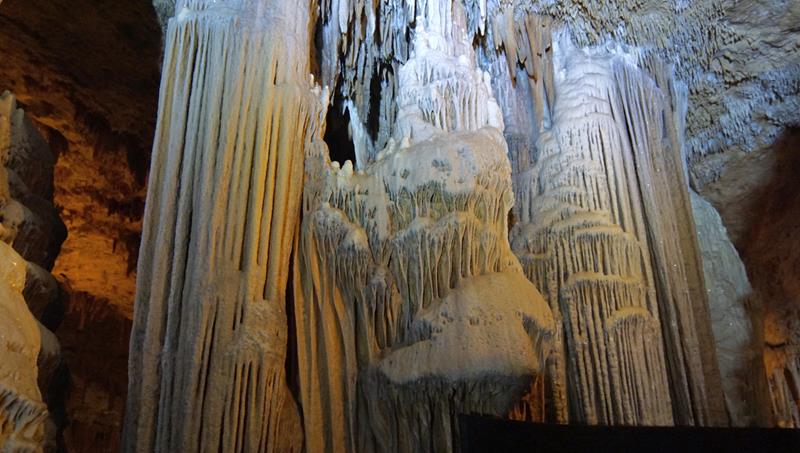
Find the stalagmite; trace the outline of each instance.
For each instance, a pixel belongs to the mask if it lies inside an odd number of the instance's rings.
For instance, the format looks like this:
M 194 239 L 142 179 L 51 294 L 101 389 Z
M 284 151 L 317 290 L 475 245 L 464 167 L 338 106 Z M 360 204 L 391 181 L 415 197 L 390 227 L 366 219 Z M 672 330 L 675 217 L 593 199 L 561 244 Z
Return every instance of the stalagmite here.
M 551 396 L 555 420 L 595 423 L 721 425 L 727 423 L 706 303 L 703 279 L 681 157 L 680 90 L 656 57 L 617 45 L 578 49 L 565 31 L 550 32 L 549 20 L 523 15 L 523 20 L 504 23 L 502 18 L 515 12 L 510 7 L 496 16 L 493 38 L 496 49 L 503 45 L 509 65 L 506 71 L 489 51 L 483 59 L 495 76 L 494 85 L 510 127 L 506 134 L 515 171 L 516 206 L 512 245 L 529 277 L 543 292 L 563 326 L 564 349 L 556 349 L 549 359 Z M 516 61 L 526 69 L 517 78 Z
M 517 191 L 520 209 L 519 222 L 512 242 L 522 253 L 521 260 L 537 286 L 543 289 L 552 307 L 563 320 L 566 357 L 559 360 L 566 365 L 559 371 L 567 374 L 571 415 L 575 422 L 635 424 L 672 424 L 672 416 L 658 312 L 653 295 L 648 258 L 641 246 L 637 232 L 644 233 L 642 216 L 630 199 L 631 188 L 626 178 L 619 133 L 607 98 L 611 83 L 611 68 L 608 60 L 571 50 L 564 39 L 554 53 L 563 70 L 557 70 L 552 130 L 542 131 L 537 141 L 538 161 L 523 177 L 532 178 L 528 184 L 519 184 Z
M 181 0 L 168 26 L 158 122 L 139 262 L 134 325 L 130 354 L 130 381 L 123 443 L 125 451 L 299 451 L 302 447 L 302 432 L 295 402 L 286 385 L 285 370 L 287 340 L 286 293 L 291 249 L 298 222 L 302 189 L 304 148 L 317 129 L 323 102 L 309 75 L 309 4 L 285 1 L 241 0 L 231 1 Z
M 330 162 L 324 144 L 318 143 L 308 151 L 303 220 L 295 273 L 295 299 L 300 397 L 308 451 L 451 451 L 453 415 L 472 411 L 503 416 L 533 413 L 538 395 L 526 396 L 537 381 L 554 327 L 551 312 L 535 287 L 526 280 L 509 246 L 507 217 L 513 198 L 501 116 L 486 75 L 475 67 L 475 57 L 465 29 L 465 17 L 459 2 L 439 0 L 420 6 L 408 59 L 396 72 L 396 117 L 387 144 L 375 153 L 356 152 L 360 168 L 355 172 L 351 162 Z

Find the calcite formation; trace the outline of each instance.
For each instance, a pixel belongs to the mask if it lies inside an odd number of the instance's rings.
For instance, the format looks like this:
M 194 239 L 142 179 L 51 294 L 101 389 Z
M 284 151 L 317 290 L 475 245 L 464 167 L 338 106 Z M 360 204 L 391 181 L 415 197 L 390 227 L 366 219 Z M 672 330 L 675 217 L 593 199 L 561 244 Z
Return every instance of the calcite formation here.
M 451 451 L 455 414 L 471 411 L 518 419 L 593 424 L 739 426 L 767 423 L 765 387 L 757 329 L 750 317 L 747 277 L 718 217 L 690 191 L 689 157 L 711 152 L 696 142 L 704 120 L 688 113 L 703 72 L 683 60 L 712 67 L 709 48 L 692 56 L 673 47 L 691 42 L 685 34 L 669 32 L 674 23 L 716 30 L 698 17 L 719 17 L 713 3 L 673 5 L 674 19 L 617 1 L 592 15 L 565 12 L 565 2 L 542 5 L 505 1 L 362 2 L 355 0 L 291 3 L 281 0 L 157 0 L 158 14 L 175 15 L 168 22 L 160 109 L 138 273 L 136 312 L 131 344 L 130 387 L 124 442 L 126 451 Z M 353 152 L 349 160 L 331 161 L 340 144 L 324 140 L 328 112 L 345 118 Z M 627 19 L 625 26 L 608 31 L 616 17 Z
M 304 149 L 313 132 L 322 106 L 309 78 L 309 5 L 290 2 L 179 0 L 167 30 L 163 80 L 141 252 L 138 267 L 137 294 L 130 355 L 130 381 L 124 438 L 124 451 L 284 451 L 301 449 L 302 438 L 296 406 L 286 384 L 284 369 L 287 343 L 286 290 L 293 237 L 298 225 Z
M 55 186 L 51 184 L 49 197 L 58 207 L 58 213 L 69 230 L 69 237 L 50 259 L 56 261 L 52 272 L 37 262 L 30 264 L 24 294 L 33 314 L 57 334 L 64 353 L 57 381 L 65 400 L 55 416 L 65 428 L 58 434 L 65 450 L 75 453 L 119 450 L 127 385 L 128 338 L 133 312 L 136 261 L 141 237 L 147 170 L 156 120 L 162 44 L 160 29 L 150 0 L 98 3 L 92 0 L 28 0 L 1 2 L 0 19 L 0 89 L 12 92 L 44 139 L 31 144 L 49 144 L 50 158 L 36 152 L 23 155 L 33 172 L 42 172 L 55 160 Z M 18 235 L 15 242 L 32 251 L 45 249 L 46 243 L 32 236 L 30 241 Z M 40 205 L 13 196 L 35 213 Z M 52 273 L 60 281 L 50 278 L 46 285 L 38 276 Z
M 47 413 L 47 409 L 43 402 L 37 383 L 38 371 L 36 363 L 41 344 L 40 335 L 36 320 L 27 308 L 22 293 L 25 277 L 25 262 L 6 242 L 0 242 L 0 262 L 2 266 L 0 289 L 0 447 L 5 451 L 33 452 L 40 451 L 44 436 L 44 424 Z
M 751 315 L 747 311 L 753 309 L 755 295 L 748 279 L 744 265 L 729 238 L 719 215 L 712 205 L 692 191 L 691 200 L 702 258 L 704 274 L 708 293 L 709 307 L 727 409 L 733 426 L 768 426 L 770 418 L 770 404 L 763 359 L 763 347 L 754 328 Z
M 529 276 L 543 291 L 563 325 L 564 347 L 552 354 L 552 392 L 557 420 L 596 423 L 649 424 L 694 423 L 718 425 L 727 423 L 714 351 L 710 346 L 710 327 L 682 163 L 681 92 L 657 58 L 615 45 L 579 48 L 566 32 L 550 32 L 548 18 L 534 18 L 509 26 L 498 20 L 495 44 L 517 49 L 506 57 L 525 64 L 520 83 L 529 82 L 527 105 L 508 101 L 516 92 L 498 85 L 506 112 L 518 127 L 508 133 L 516 166 L 517 218 L 511 241 Z M 504 77 L 511 77 L 515 63 Z
M 800 348 L 795 333 L 800 315 L 794 310 L 785 310 L 777 313 L 788 317 L 779 324 L 782 329 L 772 335 L 787 339 L 781 343 L 772 343 L 767 340 L 766 365 L 768 369 L 768 378 L 771 401 L 771 406 L 777 426 L 785 428 L 796 428 L 800 426 L 800 403 L 796 397 L 800 390 Z
M 56 297 L 57 290 L 54 278 L 45 268 L 50 269 L 61 240 L 59 233 L 62 226 L 51 203 L 52 191 L 53 157 L 43 139 L 17 105 L 15 97 L 6 91 L 0 98 L 0 450 L 12 452 L 34 452 L 55 448 L 55 439 L 46 435 L 46 428 L 50 422 L 43 395 L 48 390 L 51 378 L 60 361 L 60 347 L 53 334 L 36 320 Z
M 800 426 L 800 301 L 796 174 L 792 127 L 800 125 L 800 3 L 762 0 L 615 1 L 443 0 L 408 1 L 164 0 L 121 2 L 30 0 L 3 3 L 0 14 L 0 80 L 18 94 L 35 123 L 26 121 L 7 94 L 0 101 L 0 450 L 52 450 L 44 399 L 61 360 L 58 342 L 37 319 L 57 330 L 71 364 L 63 446 L 71 451 L 117 450 L 127 382 L 123 378 L 134 288 L 155 97 L 160 38 L 165 38 L 164 76 L 138 281 L 124 447 L 125 451 L 446 451 L 452 448 L 455 414 L 475 412 L 519 419 L 592 424 Z M 63 231 L 51 201 L 54 163 L 57 201 L 72 234 L 59 255 Z M 686 183 L 718 207 L 720 217 Z
M 420 11 L 408 61 L 399 67 L 396 102 L 396 119 L 387 146 L 377 153 L 370 137 L 362 135 L 368 146 L 356 147 L 357 171 L 350 162 L 329 162 L 325 146 L 317 142 L 308 152 L 302 229 L 295 273 L 295 318 L 297 322 L 298 373 L 307 451 L 451 451 L 455 414 L 475 412 L 506 416 L 518 405 L 542 371 L 543 355 L 554 329 L 551 313 L 538 291 L 527 281 L 509 246 L 507 216 L 513 200 L 509 165 L 502 133 L 502 117 L 484 73 L 476 68 L 474 52 L 468 43 L 463 10 L 457 2 L 429 1 Z M 534 408 L 516 409 L 522 414 Z

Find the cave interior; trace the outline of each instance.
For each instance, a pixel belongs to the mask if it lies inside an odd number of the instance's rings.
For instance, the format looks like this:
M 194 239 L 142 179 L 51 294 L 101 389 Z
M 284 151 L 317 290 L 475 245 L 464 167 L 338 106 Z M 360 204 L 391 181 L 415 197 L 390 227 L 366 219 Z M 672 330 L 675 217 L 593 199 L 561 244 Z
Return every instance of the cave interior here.
M 487 439 L 466 426 L 524 443 L 526 427 L 538 426 L 535 436 L 555 436 L 539 450 L 558 449 L 559 428 L 582 427 L 589 431 L 564 431 L 567 440 L 594 439 L 594 427 L 703 429 L 755 428 L 780 433 L 774 451 L 799 449 L 800 377 L 800 33 L 800 0 L 592 1 L 582 0 L 306 0 L 0 0 L 0 452 L 302 451 L 363 452 L 473 451 Z M 658 439 L 657 431 L 616 431 L 620 439 Z

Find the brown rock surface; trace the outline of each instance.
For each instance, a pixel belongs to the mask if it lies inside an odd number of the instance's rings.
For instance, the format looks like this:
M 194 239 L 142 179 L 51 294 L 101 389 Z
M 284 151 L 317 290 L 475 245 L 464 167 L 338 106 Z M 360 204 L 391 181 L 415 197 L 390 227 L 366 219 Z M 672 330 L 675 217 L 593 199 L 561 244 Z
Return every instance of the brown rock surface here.
M 54 408 L 67 414 L 64 442 L 69 451 L 117 451 L 127 376 L 127 348 L 132 314 L 136 258 L 139 245 L 146 177 L 154 127 L 160 69 L 161 36 L 154 8 L 148 0 L 124 1 L 56 0 L 4 0 L 0 7 L 0 90 L 12 90 L 56 155 L 54 198 L 69 233 L 52 271 L 66 290 L 66 312 L 60 325 L 58 310 L 45 310 L 60 295 L 55 282 L 38 279 L 24 290 L 35 315 L 46 317 L 56 331 L 69 368 L 65 408 Z M 50 267 L 55 254 L 34 261 L 41 266 Z M 39 241 L 33 237 L 17 241 L 29 247 Z M 41 270 L 29 265 L 28 276 L 42 274 Z
M 800 406 L 785 403 L 797 400 L 796 396 L 800 390 L 800 307 L 800 281 L 797 276 L 800 271 L 800 185 L 796 176 L 800 173 L 800 130 L 790 129 L 772 146 L 763 148 L 729 166 L 719 180 L 705 188 L 710 200 L 718 207 L 747 268 L 749 276 L 761 302 L 765 350 L 765 362 L 775 405 L 776 423 L 780 426 L 800 426 Z

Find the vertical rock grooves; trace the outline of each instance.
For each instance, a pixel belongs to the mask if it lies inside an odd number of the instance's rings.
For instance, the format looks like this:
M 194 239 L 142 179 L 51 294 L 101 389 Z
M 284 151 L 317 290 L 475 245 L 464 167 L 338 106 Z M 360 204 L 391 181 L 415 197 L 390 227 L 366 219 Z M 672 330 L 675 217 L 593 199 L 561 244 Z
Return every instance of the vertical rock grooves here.
M 368 147 L 356 152 L 358 171 L 351 162 L 331 163 L 321 142 L 308 150 L 303 214 L 294 290 L 301 406 L 308 451 L 450 451 L 452 447 L 452 417 L 459 412 L 534 414 L 538 403 L 531 389 L 538 377 L 554 326 L 550 310 L 534 286 L 526 280 L 508 244 L 508 213 L 514 200 L 499 108 L 492 97 L 487 77 L 476 68 L 475 57 L 466 32 L 464 12 L 459 2 L 443 0 L 420 3 L 407 61 L 398 67 L 390 138 L 384 148 L 367 136 Z
M 519 185 L 518 201 L 531 215 L 520 214 L 520 225 L 531 224 L 532 238 L 514 237 L 513 243 L 524 247 L 527 240 L 530 245 L 520 259 L 539 288 L 546 288 L 547 299 L 558 303 L 551 306 L 563 318 L 567 355 L 559 372 L 567 374 L 571 416 L 578 422 L 612 424 L 672 424 L 672 416 L 658 312 L 650 284 L 649 259 L 636 232 L 644 233 L 642 214 L 635 208 L 622 157 L 621 142 L 608 99 L 610 69 L 605 61 L 577 54 L 576 60 L 563 64 L 581 69 L 566 72 L 565 79 L 557 80 L 552 131 L 543 131 L 538 140 L 538 162 L 531 169 L 528 177 L 535 175 L 535 183 Z
M 124 438 L 124 451 L 298 451 L 303 445 L 296 406 L 284 380 L 287 332 L 285 305 L 290 255 L 300 207 L 304 149 L 317 127 L 321 105 L 309 77 L 308 4 L 292 2 L 180 0 L 168 27 L 160 105 L 138 272 L 136 306 L 130 358 L 130 382 Z
M 540 288 L 564 327 L 564 350 L 556 350 L 550 359 L 552 397 L 556 421 L 567 421 L 565 396 L 569 395 L 569 417 L 578 422 L 632 424 L 686 424 L 719 425 L 727 422 L 705 291 L 681 155 L 682 93 L 656 58 L 640 51 L 638 55 L 617 47 L 576 48 L 565 33 L 551 39 L 549 22 L 543 18 L 508 21 L 515 12 L 510 8 L 496 15 L 493 31 L 494 46 L 504 49 L 509 64 L 506 71 L 489 52 L 484 62 L 500 80 L 494 84 L 510 127 L 506 135 L 515 165 L 516 224 L 512 232 L 512 245 L 532 282 Z M 519 94 L 528 97 L 530 104 L 511 99 Z M 526 69 L 517 75 L 517 61 Z M 509 82 L 518 77 L 516 88 Z
M 658 58 L 651 55 L 640 58 L 641 70 L 630 65 L 617 64 L 615 72 L 617 112 L 624 112 L 625 122 L 620 121 L 623 114 L 618 114 L 621 130 L 628 130 L 646 225 L 658 300 L 663 319 L 662 323 L 675 407 L 676 422 L 680 424 L 723 425 L 727 423 L 724 394 L 718 364 L 700 253 L 681 151 L 680 135 L 673 110 L 682 111 L 685 93 L 671 81 Z
M 769 385 L 772 398 L 772 409 L 779 427 L 794 428 L 800 426 L 800 404 L 798 403 L 800 394 L 800 355 L 797 351 L 797 347 L 793 345 L 782 345 L 782 349 L 770 351 L 768 355 L 769 359 L 768 366 L 773 365 L 775 370 L 769 375 Z M 774 366 L 774 362 L 780 364 L 780 366 Z

